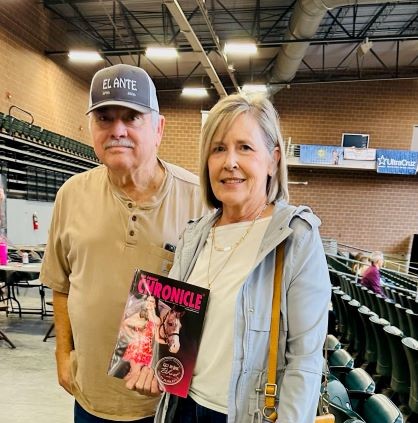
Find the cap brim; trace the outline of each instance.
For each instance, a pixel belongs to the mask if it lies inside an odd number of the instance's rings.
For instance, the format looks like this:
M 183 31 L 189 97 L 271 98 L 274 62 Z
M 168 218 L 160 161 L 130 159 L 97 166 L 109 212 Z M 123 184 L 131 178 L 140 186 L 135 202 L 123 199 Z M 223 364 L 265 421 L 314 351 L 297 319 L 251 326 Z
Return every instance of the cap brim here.
M 117 106 L 124 107 L 146 114 L 150 113 L 154 110 L 148 107 L 135 104 L 128 102 L 121 101 L 115 100 L 110 100 L 108 101 L 101 102 L 97 104 L 96 104 L 88 109 L 86 113 L 87 114 L 91 113 L 91 112 L 100 108 L 111 106 Z M 158 109 L 154 111 L 158 112 Z

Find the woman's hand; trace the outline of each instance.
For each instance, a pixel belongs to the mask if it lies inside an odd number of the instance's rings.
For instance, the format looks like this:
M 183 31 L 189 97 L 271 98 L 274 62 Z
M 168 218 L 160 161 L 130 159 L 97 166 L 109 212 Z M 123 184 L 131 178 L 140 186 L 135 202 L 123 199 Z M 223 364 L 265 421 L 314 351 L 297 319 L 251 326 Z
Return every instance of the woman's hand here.
M 131 371 L 123 378 L 126 382 L 126 387 L 131 390 L 135 390 L 143 395 L 152 396 L 159 396 L 162 391 L 159 386 L 158 380 L 157 379 L 152 368 L 131 362 Z

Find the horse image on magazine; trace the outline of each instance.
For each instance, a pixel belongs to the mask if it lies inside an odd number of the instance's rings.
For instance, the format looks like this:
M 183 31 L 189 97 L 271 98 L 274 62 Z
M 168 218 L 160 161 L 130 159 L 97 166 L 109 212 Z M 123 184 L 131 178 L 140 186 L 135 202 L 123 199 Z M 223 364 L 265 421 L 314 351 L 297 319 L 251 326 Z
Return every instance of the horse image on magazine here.
M 134 275 L 121 323 L 115 348 L 109 365 L 108 374 L 122 379 L 139 366 L 148 366 L 153 368 L 161 388 L 165 391 L 183 397 L 187 396 L 197 356 L 209 294 L 209 290 L 163 276 L 137 269 Z

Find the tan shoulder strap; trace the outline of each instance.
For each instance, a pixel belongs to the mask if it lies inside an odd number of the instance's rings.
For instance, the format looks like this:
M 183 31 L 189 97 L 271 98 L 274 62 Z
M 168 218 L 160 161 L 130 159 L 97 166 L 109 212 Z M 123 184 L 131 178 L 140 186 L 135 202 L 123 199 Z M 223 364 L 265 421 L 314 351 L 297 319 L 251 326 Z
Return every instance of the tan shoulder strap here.
M 276 421 L 278 416 L 275 402 L 277 391 L 277 386 L 276 379 L 279 339 L 280 316 L 281 294 L 281 286 L 283 270 L 285 242 L 282 242 L 276 249 L 276 261 L 273 294 L 271 320 L 268 363 L 267 376 L 267 382 L 264 389 L 265 399 L 265 404 L 263 410 L 263 416 L 268 420 L 272 422 Z

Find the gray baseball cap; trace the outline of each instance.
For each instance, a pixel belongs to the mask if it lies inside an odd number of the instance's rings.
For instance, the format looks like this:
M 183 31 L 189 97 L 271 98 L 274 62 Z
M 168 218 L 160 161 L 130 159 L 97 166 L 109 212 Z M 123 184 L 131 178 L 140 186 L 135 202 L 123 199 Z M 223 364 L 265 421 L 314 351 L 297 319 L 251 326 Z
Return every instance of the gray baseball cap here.
M 124 64 L 120 64 L 99 70 L 94 76 L 91 83 L 90 91 L 89 106 L 87 114 L 96 109 L 107 106 L 123 106 L 137 111 L 143 113 L 149 113 L 153 111 L 159 112 L 158 101 L 154 84 L 148 74 L 142 68 Z

